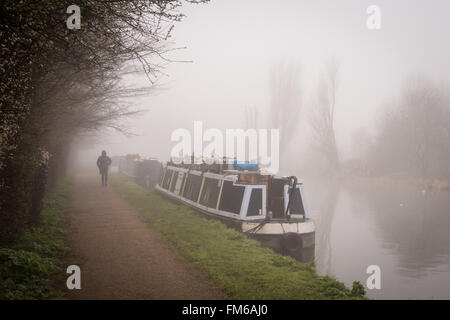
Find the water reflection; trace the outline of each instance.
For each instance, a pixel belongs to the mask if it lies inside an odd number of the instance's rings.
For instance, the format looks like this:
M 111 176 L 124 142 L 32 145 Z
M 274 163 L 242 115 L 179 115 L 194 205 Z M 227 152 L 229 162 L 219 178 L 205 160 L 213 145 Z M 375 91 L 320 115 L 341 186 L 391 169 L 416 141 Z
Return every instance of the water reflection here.
M 431 298 L 438 299 L 450 299 L 450 198 L 448 193 L 432 193 L 417 187 L 399 184 L 394 185 L 349 181 L 339 183 L 327 181 L 305 180 L 307 201 L 312 215 L 317 224 L 316 245 L 316 262 L 318 273 L 334 276 L 350 285 L 354 280 L 360 280 L 364 285 L 367 277 L 366 271 L 367 265 L 374 264 L 381 266 L 382 276 L 382 289 L 368 291 L 369 297 L 388 299 L 396 298 L 415 299 Z

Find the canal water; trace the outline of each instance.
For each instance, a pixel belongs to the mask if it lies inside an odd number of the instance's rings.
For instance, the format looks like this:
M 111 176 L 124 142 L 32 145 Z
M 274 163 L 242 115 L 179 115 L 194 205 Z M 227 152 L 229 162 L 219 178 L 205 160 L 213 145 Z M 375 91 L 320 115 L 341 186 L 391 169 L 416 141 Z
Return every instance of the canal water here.
M 306 201 L 316 225 L 316 267 L 320 274 L 333 276 L 349 286 L 358 279 L 364 286 L 369 275 L 365 272 L 369 265 L 378 265 L 381 270 L 381 289 L 366 290 L 368 297 L 375 299 L 450 299 L 450 193 L 433 193 L 415 186 L 396 184 L 379 184 L 363 182 L 348 182 L 340 183 L 329 181 L 305 180 Z

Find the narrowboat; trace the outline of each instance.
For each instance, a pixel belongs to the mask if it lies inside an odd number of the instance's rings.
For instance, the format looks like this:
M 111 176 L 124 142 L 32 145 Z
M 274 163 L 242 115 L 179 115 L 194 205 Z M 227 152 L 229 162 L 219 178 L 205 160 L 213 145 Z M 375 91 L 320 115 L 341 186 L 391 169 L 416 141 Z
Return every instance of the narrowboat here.
M 300 261 L 307 262 L 314 260 L 315 242 L 315 224 L 311 219 L 306 205 L 303 185 L 295 176 L 286 177 L 263 174 L 256 163 L 229 163 L 222 164 L 176 164 L 169 162 L 161 168 L 160 180 L 155 187 L 156 191 L 172 199 L 185 204 L 203 213 L 209 217 L 215 218 L 257 240 L 264 246 L 268 247 L 279 253 L 291 256 Z
M 153 191 L 159 181 L 160 173 L 161 173 L 162 163 L 157 160 L 152 158 L 148 159 L 141 158 L 138 154 L 130 154 L 119 158 L 118 163 L 118 171 L 124 174 L 130 178 L 135 182 L 143 187 Z

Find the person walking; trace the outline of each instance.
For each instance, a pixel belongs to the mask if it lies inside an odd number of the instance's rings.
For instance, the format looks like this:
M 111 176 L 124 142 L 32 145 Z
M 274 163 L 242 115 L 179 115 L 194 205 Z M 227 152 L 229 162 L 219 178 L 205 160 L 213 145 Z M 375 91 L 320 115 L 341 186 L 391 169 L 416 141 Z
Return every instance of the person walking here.
M 112 162 L 111 158 L 108 157 L 106 153 L 107 152 L 103 150 L 101 156 L 100 155 L 97 161 L 97 165 L 99 169 L 101 176 L 102 187 L 103 186 L 107 187 L 108 172 L 109 166 L 110 166 Z

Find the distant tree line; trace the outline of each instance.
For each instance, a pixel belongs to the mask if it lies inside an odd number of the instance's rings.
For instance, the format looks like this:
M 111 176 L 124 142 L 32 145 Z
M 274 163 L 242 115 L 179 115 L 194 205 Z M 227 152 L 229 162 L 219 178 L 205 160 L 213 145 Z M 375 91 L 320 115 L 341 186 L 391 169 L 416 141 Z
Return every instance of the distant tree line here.
M 444 85 L 438 84 L 423 76 L 414 75 L 405 78 L 397 96 L 381 109 L 381 115 L 376 121 L 376 130 L 374 134 L 370 134 L 366 129 L 360 129 L 354 131 L 353 153 L 357 154 L 356 158 L 343 161 L 336 156 L 339 152 L 334 135 L 333 121 L 334 99 L 330 99 L 330 94 L 326 94 L 327 90 L 321 90 L 319 85 L 319 94 L 318 103 L 315 109 L 319 116 L 311 120 L 313 131 L 318 139 L 317 143 L 318 147 L 325 147 L 322 154 L 326 157 L 331 170 L 367 176 L 382 176 L 394 178 L 401 178 L 429 180 L 437 179 L 450 181 L 450 91 Z M 333 81 L 328 80 L 323 86 L 328 89 L 328 93 L 333 92 Z
M 339 81 L 339 65 L 335 59 L 325 63 L 309 108 L 309 117 L 303 111 L 300 83 L 300 69 L 296 63 L 282 63 L 275 65 L 270 74 L 271 101 L 268 114 L 269 126 L 279 128 L 282 133 L 280 140 L 280 160 L 282 168 L 299 166 L 296 160 L 290 161 L 285 159 L 288 152 L 296 158 L 309 156 L 305 163 L 304 174 L 338 176 L 348 174 L 368 176 L 385 176 L 393 178 L 404 178 L 428 180 L 436 179 L 450 181 L 450 89 L 421 75 L 412 75 L 405 78 L 397 96 L 381 109 L 380 117 L 376 120 L 376 132 L 370 133 L 367 129 L 361 128 L 354 131 L 353 140 L 353 158 L 347 160 L 337 142 L 335 122 L 337 107 L 337 92 Z M 300 145 L 296 136 L 300 125 L 305 119 L 308 125 L 307 144 Z
M 399 95 L 386 109 L 378 124 L 378 132 L 366 148 L 365 160 L 373 175 L 398 176 L 405 176 L 422 179 L 450 179 L 450 99 L 449 92 L 446 88 L 420 76 L 412 76 L 407 78 Z
M 80 1 L 52 0 L 31 0 L 27 1 L 3 0 L 0 4 L 0 72 L 0 243 L 10 243 L 27 225 L 39 222 L 40 205 L 47 184 L 52 184 L 64 172 L 70 144 L 79 132 L 107 127 L 124 131 L 120 119 L 135 113 L 123 100 L 127 97 L 146 92 L 149 88 L 128 88 L 120 86 L 120 80 L 123 75 L 133 70 L 127 62 L 134 61 L 144 70 L 151 82 L 155 80 L 161 68 L 154 58 L 165 60 L 164 53 L 171 49 L 166 47 L 174 23 L 183 18 L 180 9 L 183 1 L 196 3 L 205 1 L 185 0 L 148 1 L 142 0 L 127 1 L 89 0 Z M 81 29 L 71 30 L 66 27 L 67 7 L 77 3 L 81 9 Z

